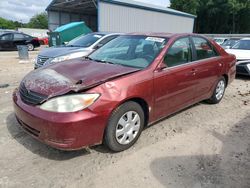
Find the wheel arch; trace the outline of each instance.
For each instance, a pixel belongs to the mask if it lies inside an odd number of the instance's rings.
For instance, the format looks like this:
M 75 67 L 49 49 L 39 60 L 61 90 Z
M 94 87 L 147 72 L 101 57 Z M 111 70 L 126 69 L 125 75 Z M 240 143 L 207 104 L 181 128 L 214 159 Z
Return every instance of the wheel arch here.
M 227 74 L 225 74 L 221 75 L 225 78 L 226 84 L 226 88 L 228 85 L 229 78 Z
M 114 108 L 110 114 L 110 117 L 114 110 L 115 110 L 120 106 L 125 103 L 131 101 L 135 102 L 141 106 L 143 110 L 145 116 L 143 117 L 145 117 L 144 121 L 145 119 L 144 127 L 148 124 L 149 118 L 149 106 L 148 102 L 144 99 L 140 97 L 132 97 L 128 98 L 124 100 L 117 104 L 115 108 Z

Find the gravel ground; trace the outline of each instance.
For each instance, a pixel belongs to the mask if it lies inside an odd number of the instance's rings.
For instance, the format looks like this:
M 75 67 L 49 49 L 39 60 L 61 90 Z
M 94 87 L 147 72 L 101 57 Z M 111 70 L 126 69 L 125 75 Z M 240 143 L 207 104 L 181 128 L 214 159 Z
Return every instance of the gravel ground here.
M 20 129 L 15 119 L 12 106 L 11 97 L 12 92 L 18 85 L 23 76 L 33 69 L 33 63 L 19 63 L 16 52 L 0 52 L 0 84 L 10 84 L 5 88 L 0 88 L 0 187 L 85 187 L 90 188 L 99 187 L 103 188 L 152 187 L 161 187 L 174 188 L 185 187 L 196 188 L 200 187 L 233 188 L 250 188 L 250 78 L 237 78 L 227 89 L 224 98 L 219 105 L 211 105 L 200 103 L 195 105 L 161 121 L 145 129 L 137 143 L 129 150 L 119 153 L 111 153 L 103 146 L 96 146 L 85 150 L 68 152 L 58 151 L 35 140 Z M 30 59 L 34 58 L 38 51 L 30 52 Z

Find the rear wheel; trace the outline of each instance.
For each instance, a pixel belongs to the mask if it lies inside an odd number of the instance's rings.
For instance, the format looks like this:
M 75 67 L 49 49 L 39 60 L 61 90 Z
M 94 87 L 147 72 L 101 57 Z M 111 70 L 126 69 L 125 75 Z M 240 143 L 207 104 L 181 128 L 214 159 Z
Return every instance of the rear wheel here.
M 216 87 L 211 98 L 206 101 L 211 104 L 215 104 L 219 103 L 222 99 L 224 95 L 226 87 L 226 81 L 224 77 L 221 77 L 217 83 Z
M 27 46 L 29 51 L 33 51 L 34 49 L 34 45 L 32 44 L 28 44 Z
M 144 124 L 144 114 L 143 110 L 139 104 L 135 102 L 132 101 L 124 103 L 115 110 L 113 112 L 110 118 L 105 132 L 105 136 L 104 139 L 105 143 L 110 150 L 117 152 L 125 150 L 132 146 L 137 140 L 139 137 L 143 128 Z

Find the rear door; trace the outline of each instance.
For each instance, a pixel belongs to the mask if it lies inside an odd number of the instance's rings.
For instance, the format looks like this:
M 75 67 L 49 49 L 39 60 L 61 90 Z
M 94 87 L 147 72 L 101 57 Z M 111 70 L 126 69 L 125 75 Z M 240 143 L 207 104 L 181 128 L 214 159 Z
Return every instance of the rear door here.
M 14 36 L 13 42 L 15 47 L 18 45 L 26 45 L 26 40 L 23 34 L 19 33 L 15 33 L 13 34 Z
M 175 112 L 193 103 L 197 85 L 198 83 L 194 71 L 192 60 L 193 60 L 192 45 L 189 36 L 177 39 L 169 48 L 164 58 L 164 63 L 166 64 L 167 68 L 160 70 L 155 71 L 154 76 L 154 92 L 155 100 L 154 113 L 156 119 L 160 118 Z
M 194 50 L 195 62 L 193 67 L 195 72 L 195 76 L 197 80 L 198 84 L 196 88 L 195 96 L 195 100 L 198 101 L 205 99 L 210 97 L 213 91 L 213 88 L 218 80 L 218 79 L 221 74 L 223 69 L 223 65 L 221 62 L 221 58 L 212 45 L 208 40 L 202 37 L 197 36 L 193 36 L 191 37 L 192 41 Z

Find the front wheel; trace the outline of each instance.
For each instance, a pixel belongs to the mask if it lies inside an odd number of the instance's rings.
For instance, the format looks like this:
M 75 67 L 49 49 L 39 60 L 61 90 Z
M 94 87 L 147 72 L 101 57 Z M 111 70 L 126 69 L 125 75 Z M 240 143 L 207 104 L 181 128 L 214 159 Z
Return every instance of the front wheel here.
M 226 87 L 226 81 L 224 77 L 221 77 L 217 83 L 217 84 L 214 91 L 212 97 L 206 101 L 211 104 L 215 104 L 219 103 L 222 99 L 224 95 Z
M 109 120 L 107 127 L 105 131 L 104 139 L 105 143 L 110 150 L 117 152 L 125 150 L 129 148 L 136 142 L 139 137 L 144 126 L 144 113 L 142 108 L 138 103 L 131 101 L 123 104 L 113 111 L 113 112 Z

